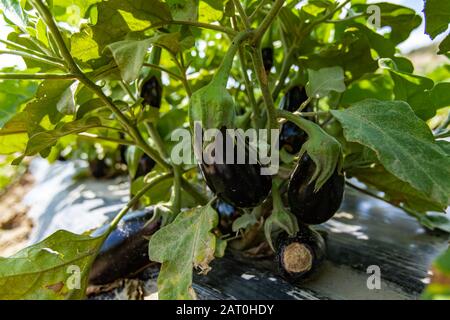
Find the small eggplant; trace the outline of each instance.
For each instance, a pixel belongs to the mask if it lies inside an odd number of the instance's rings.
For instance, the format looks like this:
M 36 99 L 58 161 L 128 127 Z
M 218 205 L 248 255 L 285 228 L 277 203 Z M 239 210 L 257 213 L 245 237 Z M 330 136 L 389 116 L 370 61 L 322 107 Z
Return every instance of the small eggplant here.
M 299 230 L 297 234 L 291 237 L 286 233 L 284 232 L 279 235 L 276 241 L 276 260 L 280 274 L 290 282 L 295 282 L 308 277 L 313 274 L 317 270 L 324 260 L 326 255 L 326 245 L 324 240 L 321 235 L 317 232 L 304 225 L 299 225 Z
M 156 164 L 155 161 L 146 154 L 143 154 L 140 159 L 139 162 L 136 173 L 135 177 L 136 179 L 147 174 L 153 169 Z
M 216 159 L 212 164 L 208 164 L 203 161 L 200 165 L 201 172 L 209 188 L 221 199 L 238 208 L 250 208 L 255 207 L 262 203 L 267 197 L 271 189 L 271 176 L 261 174 L 262 165 L 257 161 L 253 164 L 246 160 L 244 164 L 239 164 L 237 156 L 238 152 L 237 144 L 234 144 L 234 163 L 226 163 L 227 157 L 225 148 L 221 159 Z M 245 152 L 246 151 L 245 159 L 249 159 L 249 149 L 246 142 Z M 223 129 L 222 131 L 226 140 L 229 138 Z
M 108 174 L 109 168 L 104 159 L 96 159 L 89 161 L 89 168 L 92 176 L 97 179 L 103 178 L 107 176 Z
M 281 129 L 279 141 L 279 146 L 280 148 L 284 147 L 286 151 L 292 154 L 295 154 L 299 152 L 304 143 L 307 139 L 307 134 L 295 124 L 291 122 L 287 122 L 283 124 Z M 299 86 L 294 86 L 289 89 L 285 96 L 283 98 L 280 105 L 280 109 L 292 112 L 298 110 L 302 103 L 308 99 L 305 89 Z M 308 112 L 313 111 L 311 104 L 308 104 L 303 111 Z
M 146 224 L 153 214 L 153 210 L 148 210 L 144 212 L 136 212 L 126 215 L 116 229 L 112 231 L 103 244 L 92 266 L 89 276 L 89 283 L 96 285 L 103 285 L 128 276 L 134 275 L 151 263 L 148 254 L 148 238 L 159 229 L 159 222 L 153 222 L 147 225 Z M 106 225 L 96 230 L 92 236 L 99 236 L 105 232 L 108 226 Z
M 232 226 L 233 222 L 241 215 L 238 209 L 226 202 L 220 199 L 218 199 L 214 202 L 213 206 L 219 215 L 219 223 L 218 228 L 223 235 L 225 235 L 233 233 Z
M 310 181 L 314 173 L 316 166 L 313 160 L 306 154 L 299 161 L 290 178 L 288 189 L 288 201 L 292 213 L 297 216 L 298 220 L 307 224 L 319 224 L 325 222 L 331 218 L 339 208 L 343 198 L 345 178 L 336 171 L 332 175 L 318 191 L 314 193 L 315 181 Z
M 143 83 L 141 90 L 141 98 L 143 98 L 143 105 L 145 106 L 147 105 L 156 108 L 160 109 L 162 98 L 162 86 L 160 80 L 155 76 L 151 76 L 150 78 Z
M 272 68 L 274 64 L 274 51 L 273 47 L 264 47 L 261 52 L 262 54 L 263 63 L 265 71 L 268 73 L 269 73 Z

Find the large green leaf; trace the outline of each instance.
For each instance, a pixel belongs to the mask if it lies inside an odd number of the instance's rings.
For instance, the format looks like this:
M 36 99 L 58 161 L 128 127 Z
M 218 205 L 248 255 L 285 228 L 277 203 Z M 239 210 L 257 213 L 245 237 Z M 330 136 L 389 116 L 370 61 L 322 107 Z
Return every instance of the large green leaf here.
M 379 63 L 382 68 L 388 70 L 394 82 L 394 91 L 395 99 L 405 101 L 409 104 L 416 114 L 421 118 L 425 120 L 429 119 L 435 115 L 436 111 L 436 107 L 431 95 L 431 90 L 434 86 L 434 82 L 430 79 L 422 76 L 416 75 L 398 70 L 394 62 L 390 59 L 381 59 Z
M 327 96 L 331 91 L 341 92 L 345 91 L 344 74 L 342 67 L 331 67 L 329 68 L 323 68 L 318 70 L 314 70 L 308 69 L 309 80 L 306 86 L 306 91 L 309 97 L 314 98 L 319 98 Z
M 382 165 L 391 173 L 401 180 L 407 182 L 414 188 L 427 195 L 433 201 L 444 207 L 448 205 L 450 192 L 450 159 L 440 147 L 436 144 L 432 133 L 426 123 L 418 118 L 407 103 L 400 101 L 382 101 L 370 99 L 356 103 L 346 110 L 331 110 L 333 115 L 343 126 L 345 138 L 349 141 L 356 142 L 366 146 L 375 151 Z
M 32 136 L 28 141 L 26 149 L 23 155 L 16 159 L 13 163 L 15 164 L 20 163 L 25 156 L 30 156 L 35 155 L 55 145 L 59 139 L 65 136 L 79 133 L 84 132 L 92 128 L 98 127 L 101 123 L 100 118 L 93 117 L 89 118 L 78 120 L 64 124 L 58 128 L 53 130 L 39 132 Z
M 104 239 L 103 237 L 94 238 L 86 235 L 79 235 L 64 231 L 58 231 L 41 242 L 24 249 L 9 258 L 0 258 L 0 299 L 81 299 L 85 297 L 85 292 L 90 267 Z
M 107 46 L 111 51 L 116 62 L 120 70 L 123 80 L 130 82 L 136 80 L 142 68 L 144 62 L 144 58 L 149 48 L 152 44 L 166 49 L 175 54 L 180 50 L 180 45 L 179 41 L 180 37 L 180 33 L 172 33 L 159 35 L 143 40 L 125 40 L 113 43 Z
M 366 13 L 369 5 L 377 5 L 380 9 L 380 21 L 381 27 L 389 27 L 390 31 L 385 36 L 396 45 L 407 39 L 413 30 L 420 26 L 422 19 L 415 10 L 407 7 L 396 4 L 385 2 L 379 2 L 381 3 L 359 4 L 352 4 L 352 9 L 359 13 Z M 360 18 L 362 23 L 366 23 L 368 17 L 364 16 Z
M 97 4 L 97 10 L 98 14 L 97 23 L 92 26 L 87 25 L 82 28 L 79 33 L 74 34 L 71 39 L 71 53 L 75 58 L 85 62 L 103 57 L 103 50 L 107 45 L 124 39 L 126 35 L 132 32 L 140 32 L 150 27 L 152 23 L 171 20 L 171 15 L 167 4 L 158 0 L 147 1 L 147 0 L 112 0 L 101 2 Z
M 428 35 L 433 39 L 442 32 L 446 31 L 449 25 L 450 19 L 450 1 L 434 0 L 425 0 L 425 6 L 424 10 L 425 16 L 425 30 Z
M 198 21 L 198 14 L 199 0 L 166 0 L 167 3 L 170 9 L 172 16 L 174 20 L 191 21 Z
M 12 154 L 18 152 L 22 152 L 25 148 L 28 140 L 27 127 L 27 113 L 19 113 L 7 122 L 0 131 L 0 154 Z
M 203 207 L 199 207 L 180 213 L 172 223 L 164 227 L 155 233 L 150 240 L 149 247 L 149 253 L 151 261 L 156 261 L 162 263 L 161 269 L 158 280 L 159 299 L 191 299 L 195 298 L 195 294 L 192 288 L 192 282 L 193 268 L 199 268 L 202 273 L 206 273 L 210 269 L 209 262 L 213 260 L 216 246 L 216 237 L 211 231 L 218 224 L 218 213 L 209 205 Z
M 439 50 L 438 54 L 445 54 L 449 52 L 450 52 L 450 34 L 448 34 L 440 44 L 439 46 Z
M 27 101 L 32 98 L 36 91 L 37 86 L 36 82 L 23 80 L 5 80 L 0 83 L 0 100 L 1 104 L 0 111 L 0 128 L 4 126 L 7 121 L 10 120 L 19 109 L 20 106 Z
M 24 29 L 26 28 L 28 23 L 28 19 L 26 14 L 22 9 L 20 2 L 22 1 L 18 0 L 0 0 L 0 8 L 3 12 L 6 18 L 12 22 L 16 25 L 17 25 Z
M 347 175 L 355 176 L 359 180 L 385 193 L 385 198 L 391 202 L 397 204 L 402 204 L 409 208 L 421 213 L 424 213 L 428 211 L 438 211 L 445 212 L 446 207 L 434 201 L 426 194 L 415 189 L 409 184 L 399 179 L 390 173 L 386 171 L 386 169 L 380 165 L 361 168 L 356 168 L 346 171 Z

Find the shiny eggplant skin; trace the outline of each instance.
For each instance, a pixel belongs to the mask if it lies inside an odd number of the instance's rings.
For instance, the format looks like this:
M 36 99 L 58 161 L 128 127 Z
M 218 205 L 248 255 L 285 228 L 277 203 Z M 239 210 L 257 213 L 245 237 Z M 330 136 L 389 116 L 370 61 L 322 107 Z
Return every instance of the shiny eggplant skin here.
M 259 164 L 201 164 L 200 168 L 204 178 L 209 188 L 220 198 L 238 208 L 247 208 L 256 207 L 266 199 L 271 189 L 271 177 L 266 175 L 261 175 L 260 171 L 261 167 Z
M 345 180 L 344 176 L 339 174 L 337 169 L 321 188 L 318 192 L 314 193 L 315 181 L 310 181 L 316 167 L 314 162 L 306 153 L 299 161 L 299 162 L 291 175 L 288 187 L 288 202 L 292 213 L 296 215 L 299 221 L 308 224 L 320 224 L 325 222 L 331 218 L 340 207 L 343 197 Z
M 139 162 L 135 177 L 136 179 L 143 176 L 147 175 L 154 167 L 156 165 L 155 161 L 146 154 L 143 154 Z
M 218 198 L 213 204 L 214 209 L 216 210 L 219 215 L 219 223 L 218 228 L 223 235 L 232 234 L 232 224 L 241 214 L 239 210 L 230 204 Z
M 274 64 L 274 49 L 271 47 L 264 47 L 266 48 L 262 48 L 261 52 L 263 61 L 264 68 L 267 73 L 271 70 Z
M 143 84 L 141 90 L 141 98 L 143 98 L 143 105 L 146 106 L 146 105 L 154 107 L 159 109 L 161 105 L 162 97 L 162 86 L 160 81 L 157 76 L 153 76 L 146 80 Z
M 303 145 L 307 139 L 307 134 L 301 129 L 292 122 L 287 122 L 282 125 L 280 133 L 279 144 L 279 149 L 284 148 L 288 152 L 292 154 L 298 153 Z M 290 88 L 283 98 L 280 105 L 280 109 L 292 112 L 294 112 L 298 110 L 302 103 L 308 99 L 306 92 L 304 88 L 299 86 L 294 86 Z M 308 112 L 313 111 L 311 104 L 309 104 L 301 111 Z
M 258 162 L 251 164 L 247 161 L 249 157 L 248 148 L 245 148 L 247 152 L 245 156 L 246 160 L 244 164 L 238 164 L 237 158 L 238 148 L 234 143 L 234 160 L 233 164 L 226 164 L 226 147 L 224 150 L 222 159 L 216 159 L 214 163 L 208 164 L 203 161 L 200 164 L 200 169 L 208 187 L 221 199 L 238 208 L 250 208 L 255 207 L 262 203 L 267 197 L 271 189 L 271 176 L 261 174 L 262 165 Z M 221 132 L 224 132 L 224 127 Z
M 279 272 L 286 279 L 290 282 L 295 282 L 307 278 L 317 271 L 326 257 L 326 244 L 322 236 L 317 232 L 305 225 L 300 224 L 298 233 L 294 236 L 290 237 L 287 233 L 284 232 L 279 235 L 276 241 L 276 260 Z
M 89 276 L 89 283 L 96 285 L 100 285 L 110 283 L 118 279 L 126 277 L 135 274 L 151 263 L 148 254 L 148 238 L 159 229 L 159 222 L 153 222 L 146 226 L 146 222 L 153 216 L 153 210 L 151 210 L 135 212 L 125 216 L 119 225 L 107 238 L 103 244 L 92 266 Z M 107 224 L 94 232 L 93 235 L 98 236 L 104 233 L 107 228 Z

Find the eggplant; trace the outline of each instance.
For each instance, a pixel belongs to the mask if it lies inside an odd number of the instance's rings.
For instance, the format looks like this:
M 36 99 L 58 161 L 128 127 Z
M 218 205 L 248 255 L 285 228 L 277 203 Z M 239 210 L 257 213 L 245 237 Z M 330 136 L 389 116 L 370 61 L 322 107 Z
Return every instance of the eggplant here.
M 103 178 L 107 176 L 109 171 L 109 167 L 104 159 L 95 159 L 89 161 L 89 168 L 92 176 L 97 179 Z
M 263 63 L 265 71 L 268 73 L 269 73 L 272 68 L 274 64 L 274 51 L 273 47 L 264 47 L 261 52 L 262 54 Z
M 234 143 L 234 160 L 233 164 L 226 163 L 227 158 L 225 146 L 221 160 L 218 155 L 212 164 L 208 164 L 203 161 L 200 164 L 200 170 L 209 188 L 222 200 L 238 208 L 250 208 L 255 207 L 262 203 L 267 197 L 271 189 L 271 176 L 261 174 L 261 165 L 257 160 L 255 164 L 248 163 L 249 151 L 247 141 L 245 146 L 246 153 L 245 158 L 246 160 L 244 164 L 238 164 L 237 158 L 238 148 L 236 143 Z M 222 133 L 225 139 L 230 139 L 224 128 L 221 129 Z
M 339 208 L 343 198 L 345 178 L 336 170 L 332 175 L 318 191 L 314 193 L 315 181 L 310 181 L 316 168 L 314 161 L 305 153 L 298 163 L 296 167 L 291 175 L 288 187 L 288 202 L 292 213 L 297 216 L 298 220 L 307 224 L 319 224 L 325 222 L 331 218 Z
M 230 204 L 220 199 L 214 200 L 213 207 L 217 212 L 219 216 L 219 223 L 218 228 L 223 236 L 225 235 L 233 233 L 232 227 L 233 223 L 241 214 L 239 210 Z
M 150 264 L 148 252 L 148 238 L 157 231 L 160 225 L 159 220 L 146 225 L 146 224 L 153 215 L 153 209 L 145 211 L 134 212 L 125 216 L 116 229 L 112 231 L 103 244 L 96 258 L 93 263 L 89 276 L 89 283 L 96 285 L 103 285 L 125 277 L 134 275 Z M 107 230 L 108 224 L 93 232 L 93 236 L 99 236 Z
M 160 81 L 157 76 L 154 75 L 144 82 L 142 86 L 140 95 L 143 100 L 143 106 L 149 106 L 154 107 L 159 109 L 161 105 L 162 97 L 162 86 Z
M 292 122 L 287 122 L 282 125 L 280 133 L 279 142 L 279 148 L 283 148 L 288 152 L 292 154 L 297 154 L 301 149 L 301 148 L 308 138 L 306 133 L 300 128 Z M 283 98 L 280 104 L 280 109 L 285 110 L 290 112 L 294 112 L 298 110 L 302 103 L 308 99 L 306 92 L 304 88 L 299 86 L 294 86 L 288 90 L 286 94 Z M 308 104 L 302 111 L 307 112 L 313 112 L 312 104 Z M 310 121 L 314 118 L 309 118 Z
M 136 173 L 135 178 L 136 179 L 142 176 L 144 176 L 146 175 L 155 167 L 156 163 L 155 161 L 146 154 L 143 154 L 140 159 L 139 162 Z
M 298 234 L 291 236 L 284 232 L 279 235 L 276 241 L 276 262 L 280 273 L 284 278 L 290 282 L 296 282 L 309 277 L 317 271 L 325 259 L 326 255 L 326 245 L 324 240 L 320 234 L 307 226 L 300 224 Z

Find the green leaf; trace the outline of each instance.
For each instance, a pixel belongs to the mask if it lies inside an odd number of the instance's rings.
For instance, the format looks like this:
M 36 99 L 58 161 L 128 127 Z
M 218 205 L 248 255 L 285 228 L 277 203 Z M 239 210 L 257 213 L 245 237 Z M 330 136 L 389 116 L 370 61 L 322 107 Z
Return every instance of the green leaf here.
M 4 126 L 6 122 L 10 120 L 19 109 L 21 105 L 32 98 L 36 91 L 37 87 L 37 83 L 33 81 L 19 80 L 4 80 L 0 82 L 0 99 L 1 103 L 0 114 L 0 128 Z
M 441 43 L 440 42 L 438 54 L 445 54 L 449 52 L 450 50 L 450 34 L 448 34 Z
M 368 147 L 375 151 L 382 165 L 391 173 L 401 180 L 409 183 L 412 187 L 425 194 L 433 201 L 444 207 L 448 205 L 450 192 L 450 159 L 435 142 L 433 135 L 426 123 L 417 118 L 408 104 L 401 101 L 381 101 L 370 99 L 352 105 L 348 110 L 331 110 L 332 114 L 343 126 L 345 138 L 349 141 L 359 143 Z
M 167 4 L 158 0 L 146 1 L 148 0 L 111 0 L 109 1 L 103 1 L 97 4 L 97 9 L 98 15 L 97 22 L 94 26 L 86 25 L 82 27 L 79 33 L 74 34 L 71 38 L 71 52 L 74 57 L 84 62 L 90 62 L 94 63 L 96 59 L 104 58 L 102 52 L 107 45 L 124 39 L 127 34 L 134 32 L 140 32 L 148 28 L 154 23 L 164 21 L 170 21 L 172 18 Z
M 85 297 L 85 291 L 88 280 L 89 269 L 105 237 L 94 238 L 86 235 L 78 235 L 65 231 L 58 231 L 41 242 L 24 249 L 9 258 L 0 258 L 0 299 L 4 300 L 23 299 L 81 299 Z
M 144 58 L 151 44 L 165 48 L 175 54 L 180 50 L 180 45 L 179 43 L 180 33 L 171 33 L 169 34 L 165 34 L 154 36 L 154 37 L 142 40 L 125 40 L 113 43 L 107 46 L 111 51 L 116 62 L 121 72 L 121 75 L 124 80 L 129 83 L 137 79 L 144 63 Z
M 393 90 L 394 84 L 392 80 L 388 75 L 382 74 L 366 74 L 366 75 L 357 80 L 352 83 L 344 93 L 341 100 L 342 104 L 349 104 L 364 100 L 370 98 L 382 100 L 392 100 L 394 97 Z
M 143 154 L 143 151 L 139 148 L 135 146 L 129 146 L 126 151 L 126 161 L 129 174 L 132 180 L 135 176 L 137 171 L 140 160 Z
M 363 4 L 352 4 L 352 9 L 357 13 L 367 13 L 367 8 L 371 5 L 379 6 L 381 15 L 380 20 L 381 27 L 389 27 L 390 31 L 387 31 L 384 36 L 396 45 L 407 39 L 413 30 L 420 26 L 422 20 L 418 13 L 414 9 L 393 3 L 384 2 Z M 365 24 L 367 20 L 367 16 L 363 16 L 357 20 Z
M 58 111 L 62 114 L 67 115 L 71 115 L 75 114 L 77 105 L 75 100 L 75 96 L 78 89 L 80 83 L 78 81 L 74 81 L 67 89 L 65 89 L 60 98 L 56 106 Z
M 12 154 L 17 152 L 21 152 L 25 149 L 27 142 L 28 138 L 27 131 L 27 117 L 26 113 L 19 113 L 7 122 L 0 131 L 0 154 L 5 154 L 3 155 Z
M 385 198 L 391 202 L 396 204 L 405 206 L 420 213 L 424 213 L 428 211 L 438 211 L 445 212 L 446 207 L 434 201 L 426 194 L 414 188 L 409 184 L 399 179 L 390 173 L 381 165 L 377 165 L 371 167 L 350 169 L 346 171 L 347 175 L 353 176 L 365 184 L 375 187 L 376 189 L 385 193 Z
M 434 88 L 434 83 L 431 79 L 405 72 L 397 70 L 395 63 L 390 59 L 379 59 L 380 67 L 388 70 L 394 82 L 394 91 L 395 99 L 405 101 L 407 102 L 418 116 L 424 120 L 429 119 L 435 115 L 436 111 L 436 107 L 432 99 L 430 90 Z
M 25 151 L 23 155 L 15 160 L 12 164 L 16 164 L 20 163 L 25 156 L 31 156 L 41 152 L 50 147 L 54 146 L 60 138 L 71 134 L 75 134 L 79 133 L 84 132 L 92 128 L 98 127 L 101 123 L 99 118 L 93 117 L 91 118 L 83 119 L 63 124 L 62 126 L 56 129 L 47 131 L 40 132 L 32 136 L 29 140 Z
M 432 269 L 432 274 L 431 283 L 427 287 L 424 292 L 422 296 L 423 299 L 434 300 L 450 300 L 450 249 L 446 249 L 448 250 L 442 254 L 433 262 Z
M 216 236 L 210 231 L 218 225 L 218 214 L 209 204 L 205 206 L 194 208 L 188 211 L 181 212 L 172 223 L 164 227 L 155 233 L 150 240 L 149 247 L 149 252 L 150 260 L 162 263 L 161 269 L 158 279 L 158 291 L 160 299 L 191 299 L 195 298 L 195 293 L 192 288 L 192 282 L 193 268 L 198 268 L 202 273 L 206 273 L 210 270 L 209 263 L 214 259 L 214 255 L 216 248 Z
M 440 82 L 435 85 L 431 91 L 431 98 L 434 104 L 435 109 L 437 110 L 445 107 L 450 106 L 450 82 Z
M 236 232 L 242 229 L 246 229 L 248 227 L 252 226 L 258 222 L 257 218 L 256 218 L 255 214 L 251 213 L 244 213 L 243 215 L 239 217 L 234 221 L 233 220 L 232 228 L 232 232 Z
M 329 68 L 323 68 L 319 70 L 314 70 L 308 69 L 309 80 L 306 86 L 306 91 L 309 97 L 314 98 L 321 98 L 326 96 L 332 91 L 341 92 L 345 91 L 344 74 L 342 67 L 331 67 Z
M 436 0 L 425 0 L 425 6 L 424 10 L 425 16 L 425 32 L 433 39 L 438 35 L 448 29 L 450 18 L 450 2 L 446 1 Z
M 167 0 L 167 3 L 170 9 L 170 11 L 174 20 L 189 21 L 197 21 L 198 17 L 198 13 L 199 1 L 197 0 Z
M 16 25 L 19 26 L 24 29 L 27 27 L 28 21 L 27 15 L 25 13 L 22 9 L 21 5 L 19 0 L 0 0 L 0 8 L 3 12 L 6 18 L 12 22 Z
M 200 1 L 199 6 L 199 19 L 198 19 L 200 22 L 209 23 L 221 20 L 223 15 L 223 9 L 218 10 L 213 6 L 211 6 L 211 1 Z
M 159 203 L 168 201 L 170 198 L 170 190 L 172 186 L 172 180 L 169 179 L 160 183 L 156 186 L 151 188 L 141 199 L 141 201 L 145 206 L 155 205 Z M 151 172 L 144 177 L 140 177 L 136 179 L 136 180 L 132 182 L 131 191 L 132 194 L 137 194 L 143 187 L 147 183 L 153 178 L 160 174 L 161 171 L 154 168 Z
M 67 23 L 73 26 L 78 27 L 80 22 L 82 18 L 86 18 L 86 16 L 90 8 L 95 4 L 103 0 L 51 0 L 52 5 L 51 7 L 54 17 L 58 20 Z

